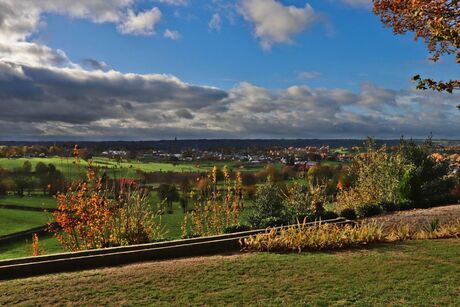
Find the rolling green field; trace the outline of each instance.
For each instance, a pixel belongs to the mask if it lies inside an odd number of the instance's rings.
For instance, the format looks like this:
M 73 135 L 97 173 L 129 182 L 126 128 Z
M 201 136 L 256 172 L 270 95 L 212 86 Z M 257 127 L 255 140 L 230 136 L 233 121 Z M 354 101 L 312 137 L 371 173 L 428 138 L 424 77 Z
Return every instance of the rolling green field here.
M 27 211 L 21 210 L 0 209 L 0 236 L 6 235 L 12 233 L 27 230 L 36 227 L 44 225 L 48 223 L 50 219 L 50 214 L 42 212 Z
M 232 170 L 249 171 L 257 172 L 264 168 L 267 164 L 260 164 L 254 165 L 250 163 L 241 163 L 233 161 L 224 162 L 220 161 L 181 162 L 176 164 L 159 162 L 147 162 L 134 160 L 130 161 L 119 162 L 103 157 L 94 157 L 92 160 L 93 165 L 99 167 L 105 171 L 109 177 L 113 177 L 138 178 L 137 170 L 148 172 L 155 172 L 159 171 L 168 172 L 208 172 L 215 166 L 222 168 L 226 165 Z M 25 161 L 30 161 L 34 170 L 36 164 L 40 162 L 47 164 L 54 164 L 58 170 L 60 170 L 67 179 L 80 179 L 85 177 L 87 161 L 80 160 L 80 165 L 76 165 L 73 158 L 67 157 L 50 157 L 48 158 L 0 158 L 0 168 L 10 169 L 21 168 Z M 275 167 L 281 170 L 281 164 L 276 163 Z
M 51 197 L 39 196 L 36 195 L 32 196 L 26 196 L 22 197 L 11 195 L 7 195 L 9 196 L 0 197 L 0 205 L 11 205 L 24 206 L 40 208 L 45 208 L 49 209 L 56 208 L 56 199 Z
M 126 266 L 70 273 L 55 274 L 39 277 L 0 282 L 0 305 L 129 305 L 150 305 L 161 306 L 180 305 L 244 306 L 248 305 L 267 306 L 339 306 L 347 305 L 370 306 L 457 306 L 460 299 L 460 287 L 458 280 L 460 273 L 460 239 L 410 241 L 405 243 L 376 245 L 367 249 L 295 254 L 256 253 L 231 255 L 145 263 Z

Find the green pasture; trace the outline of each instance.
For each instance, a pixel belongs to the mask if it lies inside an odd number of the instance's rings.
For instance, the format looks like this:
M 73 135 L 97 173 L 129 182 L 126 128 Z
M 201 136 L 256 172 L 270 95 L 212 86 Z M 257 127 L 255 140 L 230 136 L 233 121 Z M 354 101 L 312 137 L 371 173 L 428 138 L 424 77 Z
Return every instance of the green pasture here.
M 26 230 L 47 224 L 50 220 L 50 214 L 41 212 L 18 210 L 4 209 L 0 209 L 0 236 L 6 235 L 17 232 Z
M 103 157 L 93 157 L 92 162 L 93 166 L 97 166 L 107 173 L 108 176 L 121 178 L 119 177 L 137 178 L 136 170 L 139 170 L 147 172 L 155 172 L 159 171 L 168 172 L 201 172 L 209 170 L 213 167 L 212 166 L 198 167 L 193 163 L 176 163 L 178 164 L 159 162 L 144 162 L 135 160 L 119 162 Z M 30 161 L 34 170 L 36 164 L 40 162 L 47 164 L 52 164 L 66 176 L 66 178 L 75 179 L 83 178 L 85 175 L 88 162 L 84 160 L 80 160 L 79 164 L 76 164 L 74 159 L 69 157 L 51 157 L 47 158 L 0 158 L 0 168 L 10 169 L 21 168 L 25 161 Z
M 20 240 L 16 242 L 4 245 L 0 245 L 0 260 L 18 258 L 23 257 L 27 257 L 32 255 L 32 237 L 25 240 Z M 56 253 L 65 252 L 65 250 L 58 241 L 52 234 L 50 234 L 43 236 L 39 236 L 39 244 L 44 254 L 54 254 Z
M 0 197 L 0 205 L 11 205 L 32 207 L 41 208 L 45 208 L 49 209 L 56 208 L 56 199 L 51 197 L 32 195 L 34 196 L 27 196 L 22 197 L 13 195 L 7 195 L 9 196 Z
M 0 305 L 111 305 L 115 304 L 138 306 L 142 305 L 167 306 L 173 305 L 200 306 L 419 306 L 457 306 L 460 299 L 460 286 L 458 282 L 460 274 L 460 239 L 428 240 L 389 244 L 374 245 L 365 249 L 356 249 L 333 252 L 297 253 L 280 254 L 274 253 L 244 253 L 227 257 L 221 256 L 146 263 L 120 267 L 59 274 L 0 282 Z

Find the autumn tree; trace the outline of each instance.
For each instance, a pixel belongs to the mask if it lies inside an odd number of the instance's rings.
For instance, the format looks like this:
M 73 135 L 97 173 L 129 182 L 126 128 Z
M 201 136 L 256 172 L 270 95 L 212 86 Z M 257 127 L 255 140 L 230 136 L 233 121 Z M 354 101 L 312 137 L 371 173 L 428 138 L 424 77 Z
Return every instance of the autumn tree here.
M 441 55 L 450 55 L 455 54 L 457 64 L 460 64 L 460 5 L 458 0 L 373 0 L 374 7 L 373 8 L 374 13 L 379 16 L 382 22 L 387 26 L 392 27 L 395 34 L 403 34 L 407 32 L 415 32 L 415 39 L 422 39 L 425 43 L 429 52 L 432 55 L 430 59 L 435 62 L 439 59 Z M 460 89 L 460 80 L 436 81 L 429 78 L 423 78 L 419 75 L 414 75 L 413 80 L 417 82 L 417 89 L 430 89 L 438 91 L 445 91 L 451 93 L 456 89 Z

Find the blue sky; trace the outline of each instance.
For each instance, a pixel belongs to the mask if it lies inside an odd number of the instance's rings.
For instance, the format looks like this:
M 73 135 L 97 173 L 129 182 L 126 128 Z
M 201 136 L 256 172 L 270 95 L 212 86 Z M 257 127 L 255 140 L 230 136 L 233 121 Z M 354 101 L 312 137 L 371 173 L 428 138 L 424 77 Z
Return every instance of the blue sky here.
M 418 72 L 432 70 L 425 47 L 421 42 L 415 43 L 412 36 L 395 36 L 390 29 L 383 27 L 377 16 L 373 15 L 368 7 L 355 8 L 344 5 L 337 5 L 336 1 L 308 1 L 324 20 L 293 37 L 293 44 L 276 44 L 269 50 L 262 49 L 253 33 L 253 28 L 243 17 L 233 14 L 234 21 L 230 21 L 221 10 L 214 7 L 207 1 L 195 1 L 186 6 L 173 6 L 145 1 L 135 7 L 140 10 L 158 6 L 163 14 L 162 19 L 155 27 L 156 36 L 129 36 L 121 34 L 112 24 L 97 24 L 87 20 L 71 18 L 49 13 L 44 19 L 47 26 L 37 34 L 37 39 L 56 49 L 62 49 L 74 61 L 91 58 L 106 62 L 111 68 L 124 72 L 172 74 L 189 83 L 210 85 L 228 89 L 241 81 L 246 81 L 269 88 L 283 88 L 290 85 L 304 83 L 314 86 L 331 88 L 338 87 L 357 90 L 360 84 L 370 80 L 383 86 L 398 89 L 410 87 L 410 76 Z M 221 15 L 222 23 L 220 31 L 209 31 L 208 22 L 216 12 Z M 298 80 L 297 75 L 304 71 L 318 71 L 322 76 L 307 80 Z M 162 34 L 166 29 L 173 29 L 181 34 L 180 40 L 165 39 Z M 436 72 L 443 75 L 451 74 L 446 66 L 436 65 Z M 307 1 L 282 1 L 302 8 Z
M 25 1 L 1 0 L 0 17 L 10 22 L 0 24 L 0 77 L 0 88 L 4 91 L 0 104 L 4 112 L 0 119 L 0 139 L 159 139 L 177 136 L 185 138 L 272 137 L 364 137 L 368 135 L 386 138 L 405 136 L 422 137 L 432 132 L 435 136 L 454 138 L 460 121 L 455 107 L 459 99 L 458 92 L 452 95 L 415 91 L 410 78 L 415 74 L 445 79 L 458 77 L 458 67 L 450 57 L 442 58 L 439 63 L 432 64 L 423 42 L 415 42 L 412 34 L 397 37 L 373 15 L 369 0 L 282 0 L 85 0 L 79 1 L 55 0 Z

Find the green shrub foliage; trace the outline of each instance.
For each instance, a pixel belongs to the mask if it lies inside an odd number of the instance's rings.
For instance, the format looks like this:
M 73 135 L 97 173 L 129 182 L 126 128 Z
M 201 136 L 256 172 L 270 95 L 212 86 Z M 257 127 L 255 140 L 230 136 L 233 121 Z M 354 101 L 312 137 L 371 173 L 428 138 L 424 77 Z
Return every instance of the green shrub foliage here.
M 250 226 L 257 227 L 275 226 L 278 224 L 286 224 L 288 219 L 283 202 L 283 193 L 280 185 L 270 180 L 258 188 L 251 215 L 249 217 Z

